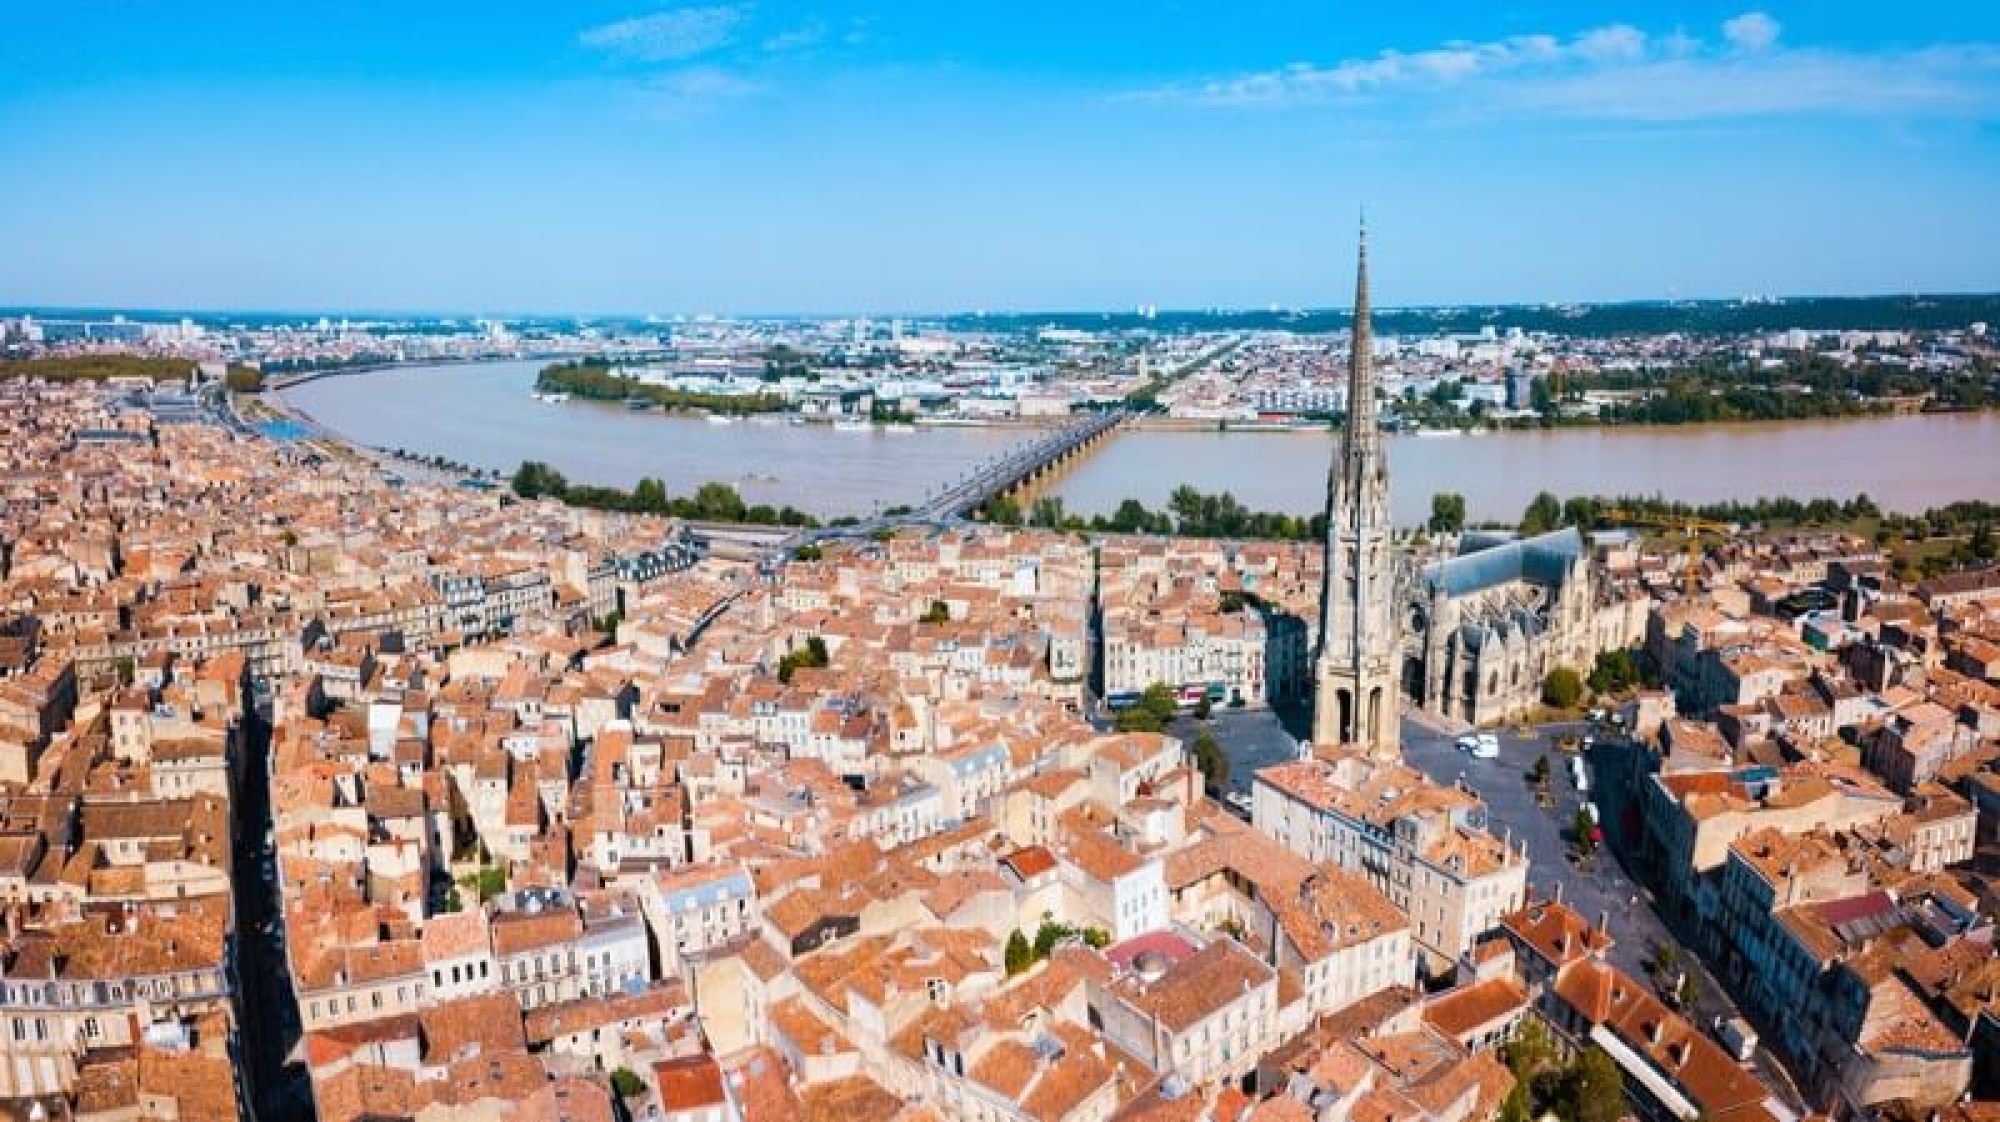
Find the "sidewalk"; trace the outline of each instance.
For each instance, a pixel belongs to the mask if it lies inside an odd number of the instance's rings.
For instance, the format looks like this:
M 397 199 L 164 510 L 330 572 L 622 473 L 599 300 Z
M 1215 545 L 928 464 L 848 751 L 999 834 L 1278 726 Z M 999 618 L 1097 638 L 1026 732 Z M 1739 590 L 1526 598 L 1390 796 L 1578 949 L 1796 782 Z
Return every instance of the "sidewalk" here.
M 1404 718 L 1429 730 L 1449 736 L 1456 736 L 1473 730 L 1474 726 L 1462 720 L 1430 713 L 1413 707 L 1404 707 L 1401 714 Z

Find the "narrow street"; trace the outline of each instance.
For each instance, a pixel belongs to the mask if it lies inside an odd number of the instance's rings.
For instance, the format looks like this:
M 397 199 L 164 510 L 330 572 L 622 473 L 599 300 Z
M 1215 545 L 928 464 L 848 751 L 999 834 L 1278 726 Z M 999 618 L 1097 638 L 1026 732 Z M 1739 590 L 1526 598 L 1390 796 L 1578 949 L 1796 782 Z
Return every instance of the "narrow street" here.
M 265 841 L 271 822 L 269 796 L 270 726 L 254 704 L 244 720 L 244 749 L 239 787 L 234 803 L 236 814 L 235 868 L 238 1020 L 244 1100 L 256 1118 L 269 1122 L 313 1117 L 309 1083 L 302 1065 L 287 1065 L 286 1058 L 299 1034 L 283 941 L 281 909 L 274 880 L 267 873 Z

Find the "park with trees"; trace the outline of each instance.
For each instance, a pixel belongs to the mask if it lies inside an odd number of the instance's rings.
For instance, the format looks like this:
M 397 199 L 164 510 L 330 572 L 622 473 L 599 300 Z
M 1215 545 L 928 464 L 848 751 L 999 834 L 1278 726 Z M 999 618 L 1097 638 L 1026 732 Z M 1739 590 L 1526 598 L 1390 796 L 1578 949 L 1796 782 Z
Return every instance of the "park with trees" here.
M 702 483 L 691 496 L 671 497 L 660 479 L 643 477 L 631 490 L 570 483 L 562 473 L 540 461 L 524 461 L 512 476 L 511 488 L 522 499 L 554 498 L 574 506 L 631 513 L 662 515 L 695 520 L 800 527 L 818 526 L 816 519 L 790 506 L 776 507 L 747 504 L 731 484 L 716 482 Z
M 726 415 L 739 415 L 785 411 L 790 407 L 787 399 L 782 393 L 719 394 L 682 391 L 624 375 L 607 360 L 592 357 L 570 362 L 552 364 L 541 371 L 536 383 L 536 391 L 544 393 L 567 393 L 579 398 L 611 401 L 644 400 L 669 410 L 695 410 Z

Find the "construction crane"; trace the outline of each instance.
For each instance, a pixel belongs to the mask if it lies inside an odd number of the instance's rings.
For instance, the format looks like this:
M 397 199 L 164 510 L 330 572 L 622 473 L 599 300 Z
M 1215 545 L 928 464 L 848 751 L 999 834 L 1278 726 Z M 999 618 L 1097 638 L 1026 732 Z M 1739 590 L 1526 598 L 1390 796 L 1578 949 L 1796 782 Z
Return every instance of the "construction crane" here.
M 1616 508 L 1602 512 L 1602 519 L 1611 523 L 1654 528 L 1684 534 L 1686 555 L 1683 576 L 1683 592 L 1689 599 L 1699 592 L 1699 565 L 1701 557 L 1701 534 L 1713 533 L 1726 536 L 1735 533 L 1736 527 L 1732 524 L 1702 518 L 1694 515 L 1648 514 Z

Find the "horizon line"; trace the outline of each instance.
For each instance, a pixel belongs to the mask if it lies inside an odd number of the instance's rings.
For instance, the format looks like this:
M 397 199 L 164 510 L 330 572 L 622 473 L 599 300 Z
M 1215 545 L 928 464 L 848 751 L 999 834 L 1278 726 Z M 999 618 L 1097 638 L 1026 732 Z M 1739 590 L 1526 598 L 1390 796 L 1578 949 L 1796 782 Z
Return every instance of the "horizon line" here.
M 46 304 L 0 303 L 0 316 L 42 316 L 46 313 L 97 313 L 133 316 L 191 316 L 320 317 L 420 320 L 514 321 L 559 320 L 760 321 L 784 320 L 1009 318 L 1099 316 L 1108 318 L 1142 316 L 1139 306 L 1013 309 L 965 308 L 947 311 L 848 310 L 844 311 L 630 312 L 480 311 L 351 307 L 265 308 L 212 305 L 178 307 L 109 304 Z M 1850 293 L 1741 294 L 1730 296 L 1663 296 L 1589 300 L 1550 300 L 1427 302 L 1375 307 L 1375 315 L 1449 311 L 1733 304 L 1757 306 L 1811 301 L 1946 300 L 2000 299 L 2000 288 L 1982 290 L 1938 291 L 1915 290 Z M 1321 315 L 1352 316 L 1352 306 L 1266 305 L 1151 306 L 1152 316 Z

